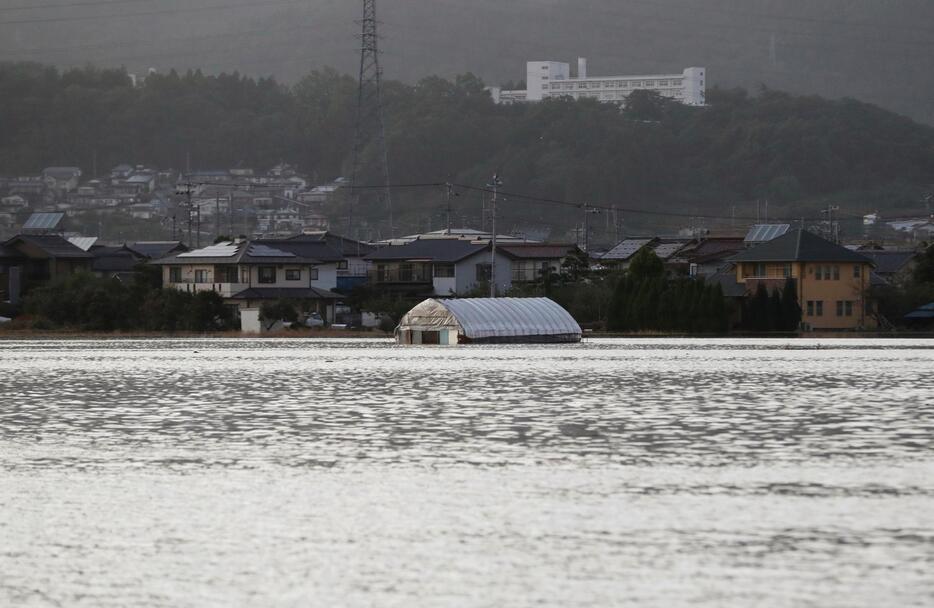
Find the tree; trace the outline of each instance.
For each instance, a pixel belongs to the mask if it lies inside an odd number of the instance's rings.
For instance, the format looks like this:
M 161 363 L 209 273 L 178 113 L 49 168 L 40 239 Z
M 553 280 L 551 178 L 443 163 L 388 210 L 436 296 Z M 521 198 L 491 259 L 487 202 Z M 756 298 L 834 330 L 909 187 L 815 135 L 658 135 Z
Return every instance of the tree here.
M 782 329 L 786 331 L 795 331 L 799 328 L 802 318 L 802 311 L 798 301 L 797 288 L 795 280 L 789 277 L 786 281 L 782 291 L 781 301 L 782 311 L 781 315 L 782 321 Z

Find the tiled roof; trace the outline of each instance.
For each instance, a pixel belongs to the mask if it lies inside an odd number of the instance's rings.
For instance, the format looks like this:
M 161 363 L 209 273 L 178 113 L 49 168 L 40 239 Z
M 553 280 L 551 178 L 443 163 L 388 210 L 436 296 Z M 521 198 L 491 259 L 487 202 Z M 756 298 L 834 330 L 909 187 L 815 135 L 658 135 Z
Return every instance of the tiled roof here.
M 343 298 L 343 296 L 327 290 L 312 287 L 294 288 L 262 288 L 252 287 L 231 296 L 231 299 L 248 300 L 295 299 L 327 299 L 338 300 Z
M 18 235 L 7 241 L 5 245 L 9 248 L 20 242 L 28 243 L 39 248 L 52 258 L 87 259 L 91 259 L 93 256 L 77 247 L 59 235 Z
M 309 242 L 320 241 L 327 242 L 332 248 L 346 256 L 362 256 L 372 252 L 377 248 L 372 245 L 324 231 L 319 232 L 307 233 L 300 234 L 284 240 L 290 241 Z
M 254 243 L 264 245 L 276 249 L 287 252 L 299 257 L 318 260 L 322 262 L 334 262 L 342 260 L 343 256 L 328 243 L 320 240 L 296 240 L 292 239 L 282 240 L 275 240 L 269 239 L 254 241 Z
M 876 266 L 875 271 L 882 275 L 889 275 L 897 273 L 900 271 L 913 260 L 916 254 L 914 251 L 863 250 L 858 253 L 870 259 Z
M 137 252 L 150 259 L 158 259 L 164 257 L 177 250 L 184 251 L 188 249 L 179 241 L 148 241 L 146 242 L 139 242 L 131 243 L 127 245 L 132 250 Z
M 732 262 L 838 262 L 873 263 L 870 259 L 863 255 L 855 252 L 801 229 L 796 229 L 774 239 L 739 253 L 731 258 Z
M 91 268 L 95 271 L 100 272 L 122 272 L 131 271 L 140 263 L 145 260 L 143 256 L 125 247 L 99 247 L 91 250 L 94 257 Z
M 458 239 L 429 239 L 427 240 L 416 240 L 404 245 L 392 245 L 383 247 L 366 256 L 366 260 L 379 261 L 393 261 L 422 260 L 446 263 L 456 262 L 489 248 L 487 243 L 480 244 Z
M 576 249 L 576 246 L 571 244 L 546 244 L 511 244 L 498 247 L 505 254 L 515 258 L 524 259 L 558 259 L 566 257 Z
M 744 283 L 738 283 L 736 279 L 736 274 L 731 270 L 725 270 L 711 275 L 705 278 L 705 282 L 709 284 L 720 284 L 724 296 L 736 298 L 745 296 L 746 291 L 746 287 Z

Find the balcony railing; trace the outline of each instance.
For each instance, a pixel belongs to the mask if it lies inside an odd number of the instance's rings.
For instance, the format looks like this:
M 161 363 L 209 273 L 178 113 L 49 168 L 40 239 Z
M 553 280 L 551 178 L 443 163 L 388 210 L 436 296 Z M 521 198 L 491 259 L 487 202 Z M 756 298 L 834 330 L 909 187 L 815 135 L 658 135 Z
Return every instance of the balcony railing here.
M 407 284 L 424 284 L 433 282 L 429 271 L 419 270 L 404 271 L 396 269 L 385 269 L 383 270 L 373 270 L 368 273 L 368 277 L 371 283 L 382 284 L 388 283 Z

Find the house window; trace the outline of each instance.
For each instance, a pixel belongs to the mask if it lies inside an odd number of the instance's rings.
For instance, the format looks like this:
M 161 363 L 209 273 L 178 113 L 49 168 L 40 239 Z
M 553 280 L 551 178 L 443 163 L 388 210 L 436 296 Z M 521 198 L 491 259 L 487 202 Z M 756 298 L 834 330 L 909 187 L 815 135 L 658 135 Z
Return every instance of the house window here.
M 250 272 L 249 268 L 241 268 L 240 274 L 241 276 L 241 283 L 246 284 L 250 284 Z
M 814 301 L 807 301 L 807 316 L 814 316 Z
M 854 265 L 853 270 L 853 278 L 861 278 L 862 274 L 861 269 L 861 265 Z
M 819 265 L 815 267 L 815 280 L 822 280 L 823 278 L 823 267 Z
M 836 265 L 832 267 L 833 273 L 833 280 L 839 280 L 840 278 L 840 266 Z
M 265 267 L 259 267 L 258 272 L 258 282 L 261 284 L 274 284 L 276 281 L 276 267 L 263 266 Z
M 816 315 L 816 316 L 820 317 L 823 316 L 823 301 L 815 301 Z
M 758 263 L 754 265 L 754 272 L 753 277 L 766 277 L 766 265 L 763 263 Z
M 791 277 L 792 273 L 792 265 L 790 264 L 784 264 L 782 269 L 783 275 L 784 278 L 788 278 Z
M 182 270 L 180 266 L 171 266 L 169 272 L 169 283 L 182 283 Z
M 349 266 L 348 265 L 348 261 L 346 260 L 342 260 L 337 263 L 337 269 L 340 270 L 347 270 Z
M 452 264 L 434 264 L 434 278 L 455 278 L 455 266 Z
M 309 269 L 309 280 L 312 281 L 317 281 L 319 278 L 319 269 L 317 268 L 313 267 Z
M 287 281 L 301 281 L 301 269 L 285 269 L 285 277 Z
M 492 274 L 492 269 L 491 264 L 488 263 L 484 264 L 476 264 L 476 280 L 479 282 L 490 282 Z
M 853 301 L 845 301 L 844 304 L 844 310 L 845 316 L 849 317 L 853 316 Z
M 197 269 L 194 273 L 194 279 L 195 283 L 209 283 L 208 276 L 208 271 L 203 269 Z
M 839 317 L 844 315 L 844 302 L 842 301 L 836 301 L 836 315 Z
M 413 265 L 410 263 L 403 263 L 399 265 L 399 278 L 400 282 L 411 282 L 413 279 Z

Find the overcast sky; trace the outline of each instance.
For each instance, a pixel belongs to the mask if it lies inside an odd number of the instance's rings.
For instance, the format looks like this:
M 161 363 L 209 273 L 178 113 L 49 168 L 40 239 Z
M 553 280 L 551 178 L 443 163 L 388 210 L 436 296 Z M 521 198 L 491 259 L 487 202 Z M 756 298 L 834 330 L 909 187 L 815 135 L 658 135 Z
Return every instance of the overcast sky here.
M 383 0 L 377 4 L 382 25 L 385 77 L 412 81 L 431 74 L 449 76 L 470 70 L 492 84 L 523 78 L 525 61 L 550 59 L 573 62 L 578 55 L 588 56 L 592 76 L 678 71 L 689 66 L 707 66 L 711 85 L 756 87 L 760 84 L 796 92 L 857 97 L 934 124 L 934 2 L 926 0 L 705 0 Z M 0 0 L 0 60 L 35 60 L 67 67 L 89 63 L 105 66 L 125 66 L 131 71 L 201 68 L 209 72 L 234 70 L 292 81 L 311 70 L 328 65 L 353 74 L 357 63 L 357 24 L 363 2 L 354 0 Z

